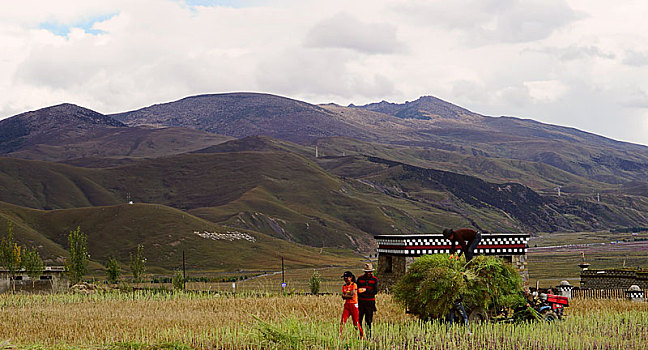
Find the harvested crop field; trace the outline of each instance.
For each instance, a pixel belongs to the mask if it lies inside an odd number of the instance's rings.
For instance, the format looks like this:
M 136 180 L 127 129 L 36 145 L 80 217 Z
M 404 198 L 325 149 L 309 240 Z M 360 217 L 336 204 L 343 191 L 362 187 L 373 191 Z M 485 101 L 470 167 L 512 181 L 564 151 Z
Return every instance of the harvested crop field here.
M 468 349 L 645 349 L 648 342 L 648 303 L 633 303 L 622 301 L 575 300 L 568 310 L 569 318 L 554 324 L 539 323 L 471 325 L 471 335 L 465 327 L 451 327 L 439 322 L 423 323 L 408 315 L 386 295 L 379 295 L 377 312 L 372 336 L 360 341 L 350 323 L 346 326 L 343 340 L 339 335 L 339 319 L 343 304 L 339 296 L 297 296 L 257 295 L 219 296 L 214 294 L 137 292 L 133 293 L 108 292 L 87 295 L 71 294 L 37 295 L 0 295 L 0 344 L 6 348 L 154 349 L 158 348 L 237 349 L 421 349 L 437 348 Z

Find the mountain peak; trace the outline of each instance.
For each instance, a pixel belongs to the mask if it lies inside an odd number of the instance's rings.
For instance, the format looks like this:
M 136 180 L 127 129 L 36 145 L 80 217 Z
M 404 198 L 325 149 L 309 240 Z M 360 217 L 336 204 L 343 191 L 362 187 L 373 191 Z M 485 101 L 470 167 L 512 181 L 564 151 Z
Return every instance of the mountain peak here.
M 86 108 L 70 103 L 60 104 L 20 114 L 4 120 L 0 123 L 21 121 L 30 124 L 40 123 L 38 124 L 59 123 L 62 128 L 67 125 L 79 127 L 85 125 L 99 125 L 117 127 L 125 127 L 126 125 L 110 117 Z
M 352 106 L 355 108 L 359 108 L 391 115 L 405 119 L 414 119 L 429 120 L 434 118 L 457 119 L 461 119 L 467 117 L 474 117 L 479 115 L 468 110 L 433 96 L 425 95 L 413 101 L 407 101 L 402 104 L 388 102 L 384 100 L 377 103 L 373 103 L 362 106 Z
M 7 153 L 19 148 L 23 145 L 28 144 L 36 139 L 41 139 L 43 135 L 50 135 L 56 138 L 61 137 L 64 130 L 94 129 L 100 127 L 126 127 L 126 125 L 110 117 L 83 107 L 68 103 L 65 103 L 23 113 L 0 121 L 0 150 Z

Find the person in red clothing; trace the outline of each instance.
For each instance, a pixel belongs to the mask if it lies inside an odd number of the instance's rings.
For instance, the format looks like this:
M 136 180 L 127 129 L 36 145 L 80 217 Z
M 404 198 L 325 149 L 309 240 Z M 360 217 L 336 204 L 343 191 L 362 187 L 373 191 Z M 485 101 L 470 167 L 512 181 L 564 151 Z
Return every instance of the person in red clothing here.
M 466 228 L 461 228 L 456 230 L 450 229 L 445 229 L 443 232 L 443 236 L 451 241 L 451 246 L 450 253 L 454 254 L 456 247 L 456 242 L 459 242 L 461 249 L 457 257 L 461 255 L 462 251 L 466 257 L 466 261 L 470 261 L 474 255 L 474 251 L 482 238 L 481 232 Z
M 375 296 L 378 290 L 378 279 L 373 274 L 374 269 L 371 263 L 364 263 L 364 274 L 357 279 L 358 293 L 359 322 L 362 327 L 364 317 L 366 324 L 365 331 L 370 337 L 374 311 L 377 311 L 376 307 Z
M 357 287 L 353 273 L 349 271 L 345 271 L 342 277 L 344 279 L 345 283 L 342 288 L 342 297 L 345 301 L 341 320 L 340 333 L 342 334 L 344 325 L 350 316 L 351 316 L 354 325 L 359 331 L 361 339 L 363 336 L 363 331 L 359 321 Z

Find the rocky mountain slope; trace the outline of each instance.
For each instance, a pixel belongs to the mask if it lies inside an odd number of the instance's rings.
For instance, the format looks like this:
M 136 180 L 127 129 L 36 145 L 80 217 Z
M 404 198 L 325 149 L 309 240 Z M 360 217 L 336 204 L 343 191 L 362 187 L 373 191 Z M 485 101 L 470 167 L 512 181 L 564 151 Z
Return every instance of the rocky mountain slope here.
M 576 129 L 545 124 L 530 120 L 508 117 L 493 117 L 483 116 L 430 96 L 401 104 L 383 102 L 362 106 L 314 105 L 273 95 L 244 93 L 192 96 L 178 101 L 148 107 L 135 111 L 117 114 L 112 116 L 128 125 L 181 126 L 239 138 L 247 136 L 264 135 L 303 144 L 313 144 L 317 138 L 340 136 L 376 143 L 424 147 L 470 155 L 499 159 L 515 159 L 543 163 L 582 177 L 611 184 L 618 184 L 632 180 L 648 181 L 648 147 L 616 141 Z M 555 185 L 570 186 L 564 183 Z
M 83 158 L 128 157 L 156 157 L 184 153 L 200 149 L 226 141 L 233 138 L 213 134 L 193 129 L 129 127 L 113 118 L 72 104 L 59 105 L 25 113 L 0 121 L 0 155 L 28 159 L 55 161 Z
M 265 135 L 296 142 L 306 142 L 321 137 L 340 135 L 364 138 L 367 133 L 358 126 L 348 122 L 338 115 L 318 106 L 287 98 L 267 94 L 249 93 L 230 93 L 228 94 L 204 95 L 189 97 L 173 102 L 155 105 L 134 111 L 112 115 L 112 117 L 131 126 L 170 126 L 190 128 L 238 138 L 255 135 Z

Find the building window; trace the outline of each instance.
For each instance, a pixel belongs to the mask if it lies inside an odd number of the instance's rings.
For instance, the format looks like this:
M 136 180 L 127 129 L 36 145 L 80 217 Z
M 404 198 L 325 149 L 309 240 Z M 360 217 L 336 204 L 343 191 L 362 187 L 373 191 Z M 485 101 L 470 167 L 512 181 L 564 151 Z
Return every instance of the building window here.
M 41 277 L 40 275 L 40 280 L 52 280 L 52 276 L 50 275 L 42 275 Z

